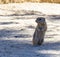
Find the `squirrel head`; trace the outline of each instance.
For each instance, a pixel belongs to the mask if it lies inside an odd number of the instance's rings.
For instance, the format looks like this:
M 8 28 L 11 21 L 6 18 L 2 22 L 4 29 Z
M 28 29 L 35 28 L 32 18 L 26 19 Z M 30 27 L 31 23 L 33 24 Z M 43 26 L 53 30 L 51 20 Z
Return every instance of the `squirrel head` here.
M 37 23 L 45 23 L 45 18 L 43 17 L 38 17 L 36 20 Z

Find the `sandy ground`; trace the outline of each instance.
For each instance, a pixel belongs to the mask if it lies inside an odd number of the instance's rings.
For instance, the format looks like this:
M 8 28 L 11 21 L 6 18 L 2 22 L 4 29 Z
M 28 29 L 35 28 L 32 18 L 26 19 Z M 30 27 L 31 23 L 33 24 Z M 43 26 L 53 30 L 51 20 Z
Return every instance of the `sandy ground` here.
M 60 57 L 60 15 L 52 15 L 50 12 L 50 16 L 48 13 L 46 16 L 44 12 L 44 14 L 40 12 L 33 12 L 35 13 L 31 15 L 31 12 L 29 11 L 26 12 L 27 11 L 22 11 L 22 13 L 21 10 L 17 11 L 16 11 L 15 7 L 16 9 L 15 5 L 14 8 L 11 6 L 15 4 L 10 4 L 9 10 L 6 9 L 7 5 L 0 5 L 0 9 L 1 7 L 0 12 L 0 57 Z M 36 27 L 36 22 L 35 21 L 38 16 L 42 16 L 46 18 L 46 20 L 48 28 L 45 36 L 44 43 L 40 46 L 33 46 L 32 43 L 33 34 Z M 28 16 L 27 12 L 30 14 Z M 19 7 L 20 6 L 16 7 L 19 8 Z M 59 4 L 58 6 L 60 6 Z M 19 11 L 20 13 L 18 13 Z M 9 11 L 10 10 L 12 11 Z

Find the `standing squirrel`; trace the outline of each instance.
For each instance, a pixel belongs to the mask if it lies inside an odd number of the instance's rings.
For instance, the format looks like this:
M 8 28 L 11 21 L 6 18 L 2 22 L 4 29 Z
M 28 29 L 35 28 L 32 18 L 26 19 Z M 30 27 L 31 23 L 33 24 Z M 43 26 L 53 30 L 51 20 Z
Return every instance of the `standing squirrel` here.
M 46 30 L 47 30 L 47 25 L 44 17 L 38 17 L 36 20 L 37 26 L 34 33 L 33 38 L 33 45 L 41 45 L 43 43 Z

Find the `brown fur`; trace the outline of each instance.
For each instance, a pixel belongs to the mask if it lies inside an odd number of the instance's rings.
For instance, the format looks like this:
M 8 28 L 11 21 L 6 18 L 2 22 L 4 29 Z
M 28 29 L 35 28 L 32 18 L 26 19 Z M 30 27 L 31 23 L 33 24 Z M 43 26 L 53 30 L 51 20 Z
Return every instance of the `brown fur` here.
M 47 25 L 45 19 L 46 18 L 40 17 L 38 19 L 37 17 L 36 23 L 37 21 L 37 26 L 34 33 L 33 38 L 33 45 L 41 45 L 43 43 L 46 30 L 47 30 Z M 41 22 L 41 20 L 42 20 L 42 21 Z

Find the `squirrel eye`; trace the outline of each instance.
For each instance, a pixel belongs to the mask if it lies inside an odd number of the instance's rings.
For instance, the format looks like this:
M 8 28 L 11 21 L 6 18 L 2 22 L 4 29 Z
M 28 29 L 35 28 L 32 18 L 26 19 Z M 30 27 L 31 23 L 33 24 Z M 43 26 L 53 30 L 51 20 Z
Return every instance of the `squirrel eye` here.
M 41 20 L 40 18 L 39 20 Z

